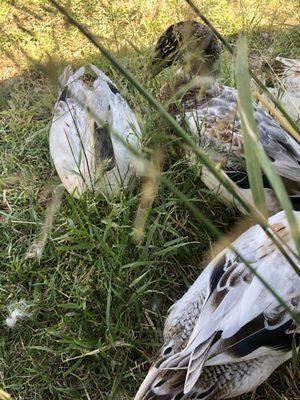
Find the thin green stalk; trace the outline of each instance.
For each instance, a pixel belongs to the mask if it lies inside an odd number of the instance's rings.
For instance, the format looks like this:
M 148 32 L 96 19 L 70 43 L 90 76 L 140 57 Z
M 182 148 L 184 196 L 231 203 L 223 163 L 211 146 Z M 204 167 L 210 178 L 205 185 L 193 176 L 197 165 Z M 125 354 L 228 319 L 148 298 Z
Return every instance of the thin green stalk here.
M 267 221 L 262 222 L 263 215 L 252 205 L 247 202 L 244 198 L 237 194 L 235 186 L 231 180 L 224 174 L 216 169 L 214 164 L 208 157 L 203 150 L 199 148 L 195 142 L 179 125 L 174 119 L 156 99 L 151 94 L 146 91 L 140 83 L 136 81 L 132 74 L 123 67 L 118 61 L 96 38 L 88 29 L 74 19 L 67 10 L 54 0 L 49 0 L 68 20 L 73 25 L 77 27 L 103 54 L 122 75 L 126 77 L 131 84 L 143 95 L 152 106 L 162 114 L 167 121 L 171 124 L 174 129 L 185 141 L 199 158 L 227 189 L 240 202 L 247 212 L 256 214 L 264 225 L 267 225 Z
M 257 146 L 257 136 L 258 138 L 257 125 L 254 116 L 250 84 L 250 75 L 247 73 L 248 69 L 248 52 L 247 41 L 242 37 L 237 47 L 237 53 L 235 63 L 235 70 L 238 92 L 238 102 L 240 109 L 240 115 L 246 165 L 246 167 L 253 199 L 258 208 L 267 216 L 268 212 L 266 203 L 261 169 L 259 159 L 253 150 L 253 146 Z M 252 135 L 250 133 L 248 129 L 248 125 L 250 126 Z

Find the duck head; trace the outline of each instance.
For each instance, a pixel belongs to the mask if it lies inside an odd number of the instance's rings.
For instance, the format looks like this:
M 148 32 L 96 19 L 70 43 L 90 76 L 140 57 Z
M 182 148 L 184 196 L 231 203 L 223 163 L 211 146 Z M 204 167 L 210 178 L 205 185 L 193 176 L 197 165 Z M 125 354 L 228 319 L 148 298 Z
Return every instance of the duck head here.
M 163 367 L 163 364 L 167 362 L 181 352 L 186 346 L 194 326 L 191 322 L 189 312 L 182 316 L 182 307 L 187 307 L 189 302 L 188 297 L 184 297 L 173 305 L 169 310 L 169 314 L 165 322 L 164 333 L 163 332 L 164 343 L 157 355 L 146 376 L 134 398 L 134 400 L 158 399 L 159 398 L 172 399 L 168 396 L 164 397 L 167 393 L 173 392 L 175 399 L 177 394 L 182 393 L 182 389 L 185 381 L 186 368 L 182 368 L 177 371 Z
M 179 64 L 184 74 L 193 77 L 217 77 L 219 72 L 219 68 L 220 46 L 217 39 L 208 27 L 193 20 L 189 20 L 176 23 L 172 25 L 162 34 L 157 43 L 152 63 L 152 78 L 164 69 L 175 63 Z

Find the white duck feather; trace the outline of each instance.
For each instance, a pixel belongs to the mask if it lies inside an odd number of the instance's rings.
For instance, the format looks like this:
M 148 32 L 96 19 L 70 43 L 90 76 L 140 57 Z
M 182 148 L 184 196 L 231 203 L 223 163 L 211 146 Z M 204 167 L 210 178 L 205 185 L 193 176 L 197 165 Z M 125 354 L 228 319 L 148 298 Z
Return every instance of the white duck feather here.
M 50 152 L 60 179 L 68 192 L 79 198 L 86 190 L 102 191 L 107 195 L 111 196 L 119 192 L 120 188 L 128 185 L 138 168 L 138 161 L 126 145 L 127 143 L 138 149 L 141 144 L 141 130 L 134 114 L 127 103 L 123 98 L 117 88 L 107 76 L 95 66 L 91 64 L 88 68 L 97 76 L 92 85 L 87 84 L 84 80 L 86 76 L 86 67 L 81 67 L 74 74 L 70 65 L 67 67 L 60 78 L 60 84 L 61 88 L 58 100 L 55 106 L 53 118 L 49 135 Z M 125 144 L 119 139 L 118 135 L 124 140 Z

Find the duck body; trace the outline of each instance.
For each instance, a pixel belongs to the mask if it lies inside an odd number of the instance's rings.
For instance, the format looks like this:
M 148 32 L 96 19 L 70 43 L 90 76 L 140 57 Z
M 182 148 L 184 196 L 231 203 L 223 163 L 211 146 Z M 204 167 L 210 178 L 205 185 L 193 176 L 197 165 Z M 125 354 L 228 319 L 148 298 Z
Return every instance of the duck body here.
M 177 110 L 173 111 L 174 116 L 194 137 L 197 142 L 207 153 L 230 177 L 237 185 L 240 191 L 248 200 L 252 202 L 252 197 L 246 170 L 243 145 L 243 139 L 237 101 L 238 94 L 236 89 L 215 83 L 212 88 L 207 90 L 203 98 L 198 99 L 196 90 L 190 91 L 181 102 Z M 258 129 L 258 139 L 272 163 L 275 170 L 284 182 L 295 208 L 299 209 L 300 205 L 300 144 L 286 132 L 280 126 L 260 105 L 253 103 L 254 115 Z M 207 169 L 203 167 L 202 174 L 203 182 L 212 190 L 217 191 L 223 201 L 230 203 L 234 201 L 233 197 L 224 189 Z M 280 206 L 266 177 L 264 177 L 265 194 L 270 213 L 274 213 L 280 210 Z M 241 212 L 245 211 L 237 204 Z
M 76 197 L 80 197 L 86 190 L 101 191 L 110 196 L 117 194 L 122 187 L 127 186 L 136 172 L 137 160 L 126 146 L 126 142 L 139 149 L 141 142 L 141 130 L 134 114 L 112 81 L 94 65 L 90 65 L 89 68 L 94 77 L 91 85 L 85 81 L 91 77 L 87 72 L 87 68 L 81 67 L 74 74 L 70 66 L 66 68 L 60 79 L 60 93 L 55 108 L 49 135 L 50 152 L 56 169 L 65 188 Z M 117 134 L 124 140 L 125 144 L 119 139 Z
M 186 21 L 170 26 L 158 40 L 153 64 L 163 65 L 157 60 L 167 58 L 167 66 L 179 59 L 181 64 L 175 76 L 176 80 L 174 87 L 176 102 L 170 106 L 170 111 L 182 126 L 193 135 L 196 141 L 237 185 L 237 189 L 248 201 L 253 202 L 252 196 L 247 174 L 243 145 L 243 138 L 238 108 L 238 94 L 236 89 L 218 84 L 218 62 L 220 51 L 216 37 L 212 38 L 212 32 L 206 27 L 193 21 Z M 300 211 L 300 144 L 285 131 L 281 127 L 260 105 L 253 103 L 254 114 L 258 129 L 258 139 L 272 163 L 276 171 L 283 180 L 295 208 Z M 234 203 L 234 198 L 217 180 L 204 166 L 200 177 L 209 189 L 217 193 L 221 201 L 230 204 Z M 272 215 L 282 209 L 267 178 L 263 177 L 266 202 Z M 285 68 L 286 85 L 293 87 L 293 93 L 297 93 L 296 72 L 291 77 Z M 189 37 L 183 41 L 185 26 L 192 26 L 194 34 L 190 35 L 194 43 L 191 49 L 187 44 Z M 241 212 L 245 212 L 241 205 L 235 204 Z M 170 43 L 172 43 L 172 55 L 177 55 L 170 58 Z M 197 53 L 195 42 L 202 51 Z M 202 67 L 194 69 L 194 64 Z M 185 55 L 180 58 L 178 54 Z M 201 59 L 195 64 L 197 58 Z M 178 35 L 178 29 L 182 34 Z
M 135 400 L 182 400 L 192 399 L 215 400 L 231 398 L 253 390 L 270 376 L 277 367 L 292 356 L 293 342 L 299 346 L 300 327 L 263 284 L 248 268 L 233 251 L 227 248 L 213 259 L 183 297 L 171 307 L 165 323 L 163 339 L 164 343 L 157 358 L 136 395 Z M 267 236 L 260 226 L 253 226 L 240 236 L 232 245 L 244 257 L 251 266 L 289 306 L 293 313 L 300 314 L 300 278 Z M 273 228 L 290 248 L 294 249 L 286 219 L 283 211 L 269 218 L 269 222 Z M 300 270 L 300 262 L 288 251 Z M 300 227 L 300 212 L 295 212 L 297 222 Z

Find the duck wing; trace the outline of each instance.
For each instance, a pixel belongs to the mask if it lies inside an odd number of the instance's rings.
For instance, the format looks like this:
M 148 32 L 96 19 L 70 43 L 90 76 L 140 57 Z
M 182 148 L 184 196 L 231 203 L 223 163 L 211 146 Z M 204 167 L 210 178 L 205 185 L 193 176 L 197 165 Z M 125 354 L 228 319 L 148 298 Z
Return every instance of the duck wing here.
M 226 249 L 215 257 L 182 298 L 173 305 L 166 320 L 164 332 L 164 344 L 161 351 L 136 395 L 135 400 L 165 399 L 167 400 L 197 398 L 191 396 L 197 392 L 200 398 L 211 399 L 223 398 L 223 385 L 228 389 L 230 385 L 243 393 L 254 388 L 268 377 L 277 366 L 291 357 L 293 336 L 299 341 L 300 328 L 264 286 L 230 249 Z M 282 257 L 274 245 L 259 226 L 253 226 L 236 240 L 233 245 L 259 274 L 264 278 L 290 307 L 295 312 L 300 313 L 300 279 Z M 280 212 L 268 220 L 287 245 L 293 247 L 284 214 Z M 244 373 L 236 376 L 240 367 Z M 300 213 L 295 213 L 299 224 Z M 240 382 L 244 375 L 246 384 Z M 216 379 L 222 387 L 212 382 Z
M 159 370 L 172 369 L 177 370 L 186 369 L 185 378 L 184 393 L 188 393 L 195 385 L 205 365 L 225 364 L 229 362 L 239 362 L 258 357 L 291 350 L 293 334 L 299 330 L 292 318 L 262 283 L 232 251 L 227 250 L 224 264 L 212 261 L 211 266 L 210 293 L 203 307 L 186 346 L 183 350 L 167 359 L 159 366 Z M 265 279 L 268 283 L 295 312 L 300 312 L 300 278 L 285 261 L 274 245 L 259 226 L 254 226 L 241 236 L 233 245 L 247 260 L 255 271 Z M 287 224 L 283 212 L 271 217 L 270 222 L 275 230 L 292 246 Z M 300 223 L 300 214 L 297 218 Z
M 207 91 L 206 95 L 203 99 L 197 100 L 196 92 L 190 92 L 183 102 L 182 110 L 176 113 L 178 120 L 188 129 L 198 142 L 201 147 L 205 149 L 210 156 L 215 162 L 220 163 L 225 172 L 238 172 L 236 184 L 240 183 L 240 177 L 245 171 L 245 163 L 240 118 L 238 114 L 237 93 L 236 89 L 224 86 L 215 86 L 218 87 Z M 280 126 L 270 115 L 265 112 L 261 106 L 254 103 L 254 115 L 258 129 L 259 140 L 277 173 L 282 177 L 290 196 L 300 199 L 300 144 L 286 132 Z M 266 179 L 266 187 L 271 187 Z
M 108 171 L 105 177 L 106 181 L 112 192 L 121 186 L 127 185 L 134 174 L 141 172 L 139 166 L 140 164 L 138 159 L 128 147 L 131 146 L 138 150 L 141 146 L 141 139 L 142 133 L 138 122 L 136 116 L 126 101 L 122 96 L 116 85 L 112 82 L 110 78 L 95 66 L 91 64 L 90 67 L 97 76 L 93 85 L 95 96 L 95 104 L 99 104 L 104 93 L 108 100 L 111 116 L 110 129 L 110 133 L 114 154 L 115 164 L 114 168 Z
M 55 106 L 49 136 L 50 153 L 59 176 L 63 184 L 68 191 L 76 197 L 80 197 L 87 187 L 91 188 L 93 181 L 93 176 L 95 169 L 94 144 L 94 130 L 98 128 L 93 124 L 93 119 L 89 112 L 87 106 L 90 100 L 92 93 L 88 86 L 82 79 L 85 72 L 85 67 L 80 68 L 74 74 L 70 66 L 65 69 L 60 79 L 61 90 Z
M 135 396 L 134 400 L 140 400 L 160 398 L 159 395 L 172 392 L 172 382 L 175 382 L 176 387 L 180 387 L 180 381 L 184 386 L 185 375 L 179 374 L 167 374 L 168 371 L 160 369 L 161 364 L 166 360 L 183 350 L 187 345 L 194 328 L 211 291 L 211 286 L 214 286 L 218 277 L 218 273 L 214 274 L 214 266 L 211 262 L 204 270 L 194 283 L 184 295 L 170 307 L 165 323 L 163 336 L 164 344 L 156 360 L 151 367 L 147 375 Z M 225 259 L 225 250 L 213 259 L 216 264 L 224 265 Z M 178 393 L 175 389 L 174 396 Z M 174 397 L 171 395 L 170 400 Z

